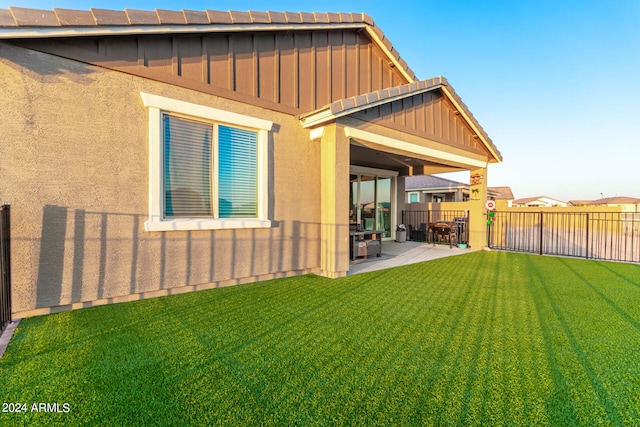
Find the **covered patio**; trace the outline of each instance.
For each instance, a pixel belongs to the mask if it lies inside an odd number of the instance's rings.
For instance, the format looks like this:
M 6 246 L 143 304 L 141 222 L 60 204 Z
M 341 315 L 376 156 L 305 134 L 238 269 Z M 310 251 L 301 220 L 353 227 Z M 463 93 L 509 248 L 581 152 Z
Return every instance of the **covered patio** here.
M 409 241 L 405 242 L 385 241 L 382 247 L 382 255 L 379 257 L 372 257 L 364 259 L 359 259 L 351 263 L 347 275 L 351 275 L 370 272 L 390 268 L 428 261 L 440 258 L 466 254 L 474 251 L 467 248 L 463 249 L 446 245 L 435 245 L 430 243 Z
M 415 254 L 401 256 L 393 254 L 392 240 L 397 225 L 401 223 L 401 213 L 405 206 L 405 176 L 461 171 L 469 171 L 471 196 L 468 205 L 468 244 L 474 249 L 480 249 L 486 245 L 486 222 L 484 206 L 487 196 L 487 179 L 488 165 L 502 160 L 501 154 L 444 77 L 416 82 L 340 100 L 299 117 L 302 127 L 310 130 L 310 139 L 321 146 L 321 274 L 328 277 L 340 277 L 361 269 L 351 266 L 362 254 L 355 255 L 353 231 L 364 232 L 368 240 L 380 240 L 382 244 L 380 250 L 376 241 L 371 252 L 367 249 L 367 257 L 389 257 L 388 265 L 413 258 L 421 260 L 420 253 L 430 246 L 415 246 Z

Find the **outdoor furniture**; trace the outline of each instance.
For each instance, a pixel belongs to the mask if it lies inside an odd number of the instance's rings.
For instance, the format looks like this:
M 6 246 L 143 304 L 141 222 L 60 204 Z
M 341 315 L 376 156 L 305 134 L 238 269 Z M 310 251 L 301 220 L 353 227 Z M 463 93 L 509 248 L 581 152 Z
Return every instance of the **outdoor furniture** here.
M 431 235 L 434 246 L 436 242 L 448 241 L 450 246 L 452 248 L 455 240 L 457 245 L 457 227 L 450 222 L 440 221 L 441 222 L 429 223 L 429 232 Z
M 352 261 L 354 261 L 359 257 L 364 257 L 365 259 L 371 256 L 381 257 L 381 237 L 384 232 L 383 230 L 351 231 L 350 232 L 350 256 Z
M 417 228 L 411 225 L 408 225 L 408 233 L 410 240 L 415 241 L 427 241 L 427 234 L 428 232 L 426 223 L 422 223 L 419 228 Z

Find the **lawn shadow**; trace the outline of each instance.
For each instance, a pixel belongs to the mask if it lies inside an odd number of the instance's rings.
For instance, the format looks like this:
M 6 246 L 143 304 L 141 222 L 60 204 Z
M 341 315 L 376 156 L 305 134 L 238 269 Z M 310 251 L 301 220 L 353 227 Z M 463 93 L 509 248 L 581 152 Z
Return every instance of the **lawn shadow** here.
M 593 283 L 588 280 L 581 274 L 575 269 L 570 266 L 565 259 L 559 259 L 562 264 L 569 270 L 579 278 L 586 285 L 592 290 L 610 306 L 625 320 L 631 324 L 634 327 L 640 331 L 640 323 L 613 301 L 601 292 Z
M 589 381 L 609 420 L 615 425 L 622 425 L 622 419 L 611 397 L 595 371 L 587 354 L 582 348 L 558 304 L 554 300 L 548 286 L 538 270 L 532 263 L 530 258 L 527 258 L 530 267 L 544 293 L 548 304 L 551 308 L 569 343 L 572 351 L 582 366 L 583 371 Z M 547 409 L 555 415 L 549 418 L 554 421 L 559 419 L 570 424 L 579 424 L 573 399 L 568 393 L 569 387 L 559 367 L 560 361 L 555 352 L 552 338 L 553 333 L 541 309 L 540 303 L 536 302 L 536 308 L 541 326 L 553 379 L 556 393 L 560 394 L 571 410 L 571 422 L 569 423 L 566 416 L 558 411 L 562 408 L 551 407 L 552 401 L 547 400 Z M 563 404 L 562 409 L 567 408 Z M 560 259 L 561 263 L 565 261 Z
M 608 266 L 606 262 L 600 262 L 596 264 L 596 265 L 604 269 L 618 277 L 624 281 L 640 289 L 640 282 L 636 282 L 631 280 L 627 277 L 622 275 L 613 269 Z M 638 277 L 640 277 L 640 265 L 638 265 L 639 271 Z

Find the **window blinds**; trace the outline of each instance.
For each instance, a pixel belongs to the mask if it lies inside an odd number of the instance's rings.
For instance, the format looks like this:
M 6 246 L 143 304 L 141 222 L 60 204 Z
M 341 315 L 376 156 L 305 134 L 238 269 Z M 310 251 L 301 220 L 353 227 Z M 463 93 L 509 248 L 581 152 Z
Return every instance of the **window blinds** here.
M 211 145 L 212 125 L 166 115 L 163 120 L 164 134 L 164 173 L 165 217 L 212 217 L 211 196 Z
M 218 130 L 218 206 L 220 218 L 254 218 L 258 217 L 257 206 L 257 138 L 256 132 L 219 125 Z
M 164 216 L 168 218 L 182 217 L 186 218 L 203 217 L 234 218 L 258 218 L 257 178 L 257 132 L 220 125 L 217 126 L 217 142 L 212 145 L 213 125 L 168 115 L 163 115 L 164 141 L 164 189 L 165 207 Z M 217 197 L 218 207 L 217 216 L 212 205 L 212 196 Z M 217 174 L 213 169 L 214 163 L 212 157 L 217 155 Z

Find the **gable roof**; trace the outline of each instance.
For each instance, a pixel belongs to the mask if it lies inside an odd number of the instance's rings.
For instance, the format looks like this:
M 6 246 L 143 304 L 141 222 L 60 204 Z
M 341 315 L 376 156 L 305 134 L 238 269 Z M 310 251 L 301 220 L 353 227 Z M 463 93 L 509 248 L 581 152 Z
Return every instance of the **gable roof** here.
M 80 10 L 59 9 L 45 10 L 11 7 L 7 9 L 0 9 L 0 39 L 26 38 L 73 37 L 83 36 L 182 33 L 203 32 L 218 32 L 323 29 L 355 28 L 365 30 L 372 39 L 410 83 L 417 80 L 415 74 L 401 57 L 390 41 L 367 13 L 298 12 L 218 11 L 213 10 L 197 11 L 186 10 L 176 11 L 157 9 L 153 11 L 126 9 L 122 11 L 100 9 Z
M 488 191 L 489 191 L 495 194 L 495 199 L 500 200 L 513 200 L 514 198 L 513 193 L 510 187 L 508 186 L 499 186 L 495 187 L 488 187 Z
M 445 189 L 452 190 L 456 190 L 460 188 L 467 190 L 470 188 L 469 184 L 432 175 L 414 175 L 405 177 L 405 191 L 428 190 L 440 190 Z M 513 200 L 513 195 L 509 186 L 503 186 L 501 187 L 487 187 L 488 195 L 498 200 Z
M 415 175 L 405 177 L 405 190 L 425 189 L 438 188 L 448 188 L 455 189 L 461 187 L 468 187 L 468 184 L 432 175 Z
M 622 196 L 617 196 L 595 200 L 588 202 L 589 205 L 597 205 L 618 204 L 640 204 L 640 199 L 630 197 Z
M 527 204 L 533 202 L 538 201 L 542 199 L 546 199 L 550 201 L 562 203 L 566 203 L 565 202 L 545 196 L 536 196 L 538 197 L 520 198 L 522 199 L 513 200 L 513 204 Z
M 380 90 L 335 101 L 320 109 L 298 116 L 304 128 L 318 126 L 337 118 L 349 115 L 377 106 L 389 103 L 437 89 L 441 89 L 445 95 L 453 104 L 471 127 L 476 133 L 487 149 L 497 161 L 502 161 L 502 155 L 482 127 L 462 100 L 444 77 L 440 76 L 428 80 L 424 80 Z

